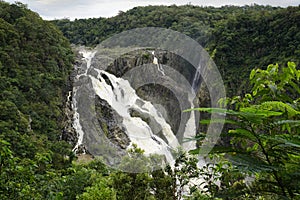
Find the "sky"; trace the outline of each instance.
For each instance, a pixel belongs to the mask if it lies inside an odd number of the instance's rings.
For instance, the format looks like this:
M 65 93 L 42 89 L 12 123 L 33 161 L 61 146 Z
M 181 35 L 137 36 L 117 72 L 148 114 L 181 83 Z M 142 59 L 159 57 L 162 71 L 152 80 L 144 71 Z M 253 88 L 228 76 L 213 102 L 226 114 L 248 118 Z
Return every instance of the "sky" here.
M 264 5 L 279 6 L 283 7 L 292 6 L 297 6 L 300 4 L 300 0 L 233 0 L 172 0 L 174 1 L 168 0 L 103 0 L 17 0 L 17 1 L 28 5 L 28 8 L 38 13 L 42 18 L 47 20 L 54 19 L 68 18 L 71 20 L 83 18 L 87 18 L 110 17 L 117 15 L 119 11 L 126 11 L 132 8 L 137 6 L 158 5 L 170 5 L 174 4 L 179 5 L 184 5 L 189 4 L 203 6 L 212 6 L 219 7 L 225 5 L 240 5 L 238 6 L 255 4 Z M 10 3 L 14 3 L 16 0 L 3 0 Z

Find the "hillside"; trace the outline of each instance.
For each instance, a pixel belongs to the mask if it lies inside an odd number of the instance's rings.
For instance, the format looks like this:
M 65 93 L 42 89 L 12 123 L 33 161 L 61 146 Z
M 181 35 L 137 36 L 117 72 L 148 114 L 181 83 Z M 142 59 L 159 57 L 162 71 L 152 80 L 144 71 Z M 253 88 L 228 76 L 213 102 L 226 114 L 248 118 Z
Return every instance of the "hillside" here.
M 300 199 L 300 69 L 300 7 L 277 8 L 257 5 L 240 7 L 226 6 L 219 8 L 191 6 L 157 6 L 137 7 L 110 18 L 81 19 L 73 21 L 67 19 L 47 21 L 21 3 L 9 4 L 0 0 L 0 200 L 42 200 L 47 199 L 54 200 L 131 200 L 136 199 L 159 200 L 193 200 L 197 199 L 214 200 L 264 199 L 269 200 Z M 122 49 L 116 40 L 110 41 L 119 48 L 95 51 L 94 47 L 102 41 L 117 33 L 135 28 L 149 26 L 168 28 L 186 34 L 201 44 L 209 53 L 215 62 L 225 82 L 228 98 L 220 101 L 227 108 L 195 108 L 195 112 L 182 111 L 195 105 L 194 101 L 200 100 L 200 106 L 209 105 L 210 97 L 197 71 L 188 60 L 167 50 L 139 49 Z M 207 137 L 208 127 L 223 127 L 222 122 L 227 126 L 217 139 L 224 139 L 203 157 L 198 153 L 205 149 L 195 145 L 217 143 L 215 135 Z M 177 70 L 189 86 L 195 84 L 198 93 L 190 99 L 190 88 L 180 83 Z M 184 141 L 192 145 L 188 152 L 184 152 Z M 209 120 L 211 114 L 220 117 Z M 133 50 L 120 56 L 122 51 Z M 154 81 L 147 82 L 150 74 Z M 136 71 L 138 65 L 146 67 Z M 154 63 L 156 57 L 161 65 Z M 190 133 L 186 139 L 185 132 Z
M 229 94 L 238 94 L 245 93 L 248 88 L 247 76 L 253 68 L 266 66 L 271 63 L 277 63 L 284 64 L 288 61 L 293 61 L 299 64 L 300 48 L 299 44 L 300 38 L 299 32 L 300 12 L 300 7 L 278 8 L 279 7 L 261 6 L 257 5 L 240 7 L 230 6 L 226 6 L 219 8 L 194 6 L 190 5 L 180 6 L 157 6 L 137 7 L 125 12 L 120 12 L 116 17 L 106 18 L 78 19 L 71 21 L 67 19 L 57 20 L 53 21 L 70 41 L 71 43 L 89 46 L 95 46 L 105 39 L 117 33 L 135 28 L 144 27 L 159 27 L 168 28 L 186 34 L 201 44 L 210 54 L 213 58 L 221 73 L 226 84 Z
M 29 10 L 22 4 L 16 4 L 10 5 L 4 2 L 0 2 L 0 117 L 0 199 L 19 199 L 24 195 L 24 199 L 31 199 L 35 196 L 40 196 L 33 191 L 42 184 L 39 180 L 46 171 L 63 168 L 69 165 L 71 160 L 63 158 L 67 155 L 72 155 L 70 148 L 68 144 L 60 140 L 65 115 L 63 111 L 65 98 L 64 91 L 66 87 L 66 81 L 72 68 L 73 58 L 73 54 L 68 41 L 54 25 L 41 19 L 37 14 Z

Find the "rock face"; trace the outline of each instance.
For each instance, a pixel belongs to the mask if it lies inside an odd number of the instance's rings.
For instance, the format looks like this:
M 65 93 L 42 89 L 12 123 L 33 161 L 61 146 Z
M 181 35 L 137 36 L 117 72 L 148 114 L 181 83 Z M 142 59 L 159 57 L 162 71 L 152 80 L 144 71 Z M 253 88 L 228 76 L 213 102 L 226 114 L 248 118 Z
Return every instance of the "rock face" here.
M 107 71 L 117 76 L 118 77 L 122 77 L 125 73 L 134 68 L 146 64 L 152 63 L 154 58 L 155 57 L 151 54 L 152 50 L 136 50 L 121 56 L 115 59 L 112 64 L 109 65 L 106 70 Z M 161 51 L 155 51 L 155 55 L 158 59 L 159 64 L 169 66 L 180 73 L 181 74 L 186 78 L 188 82 L 192 83 L 194 77 L 195 71 L 194 67 L 189 63 L 179 56 L 171 52 L 164 51 L 160 50 Z M 100 60 L 96 58 L 94 61 L 95 65 L 96 66 L 97 66 L 96 62 Z
M 95 106 L 97 119 L 101 127 L 101 128 L 108 139 L 114 144 L 122 149 L 126 149 L 129 144 L 130 144 L 130 140 L 124 130 L 126 129 L 122 126 L 122 118 L 117 112 L 113 110 L 109 104 L 104 100 L 96 96 L 95 99 Z
M 72 108 L 72 93 L 70 90 L 66 98 L 67 100 L 65 104 L 64 111 L 65 117 L 63 121 L 64 123 L 64 127 L 62 133 L 62 140 L 63 140 L 69 143 L 73 146 L 76 144 L 77 139 L 76 132 L 73 126 L 73 118 L 74 112 Z
M 171 127 L 174 134 L 183 134 L 184 128 L 181 124 L 185 124 L 189 118 L 189 113 L 182 113 L 182 110 L 190 108 L 190 104 L 183 105 L 178 99 L 178 96 L 188 102 L 188 94 L 184 87 L 180 88 L 180 84 L 170 81 L 166 77 L 161 84 L 155 84 L 151 83 L 136 87 L 136 93 L 140 98 L 151 102 L 160 112 Z M 127 72 L 139 66 L 143 66 L 148 64 L 152 64 L 153 60 L 152 50 L 137 50 L 125 54 L 113 60 L 104 56 L 96 54 L 92 61 L 93 68 L 98 69 L 104 69 L 108 72 L 118 77 L 126 77 Z M 122 125 L 122 118 L 110 106 L 106 101 L 96 96 L 95 101 L 95 107 L 97 119 L 101 129 L 110 141 L 120 149 L 126 149 L 130 142 L 125 129 Z M 70 76 L 68 84 L 68 91 L 66 91 L 66 99 L 65 110 L 66 116 L 64 121 L 65 125 L 62 136 L 62 139 L 68 142 L 74 146 L 77 141 L 77 134 L 72 125 L 73 124 L 72 95 L 72 90 L 74 82 L 74 77 L 83 71 L 86 64 L 82 59 L 81 55 L 77 54 L 77 58 L 74 71 Z M 196 70 L 192 65 L 179 56 L 170 52 L 162 51 L 156 51 L 155 55 L 162 66 L 166 66 L 182 75 L 187 82 L 192 85 Z M 209 105 L 209 96 L 205 87 L 201 87 L 197 94 L 196 104 L 200 105 Z M 130 112 L 131 116 L 140 118 L 147 123 L 152 120 L 143 113 L 132 110 Z M 141 81 L 146 78 L 149 73 L 151 73 L 151 69 L 147 68 L 143 75 L 134 78 L 133 82 L 128 81 L 134 86 L 135 82 Z M 176 93 L 169 88 L 173 88 L 178 92 Z M 88 73 L 93 74 L 92 69 Z M 157 126 L 150 123 L 149 126 Z M 184 136 L 176 135 L 179 138 Z M 156 135 L 161 136 L 159 132 Z
M 168 89 L 160 85 L 150 84 L 141 87 L 137 89 L 137 95 L 141 97 L 143 99 L 152 102 L 157 109 L 158 110 L 162 113 L 167 122 L 171 126 L 173 133 L 177 133 L 180 124 L 181 116 L 180 104 L 172 92 Z
M 190 108 L 190 104 L 184 109 L 176 97 L 179 94 L 175 94 L 169 89 L 176 87 L 175 90 L 183 92 L 179 95 L 188 102 L 188 97 L 186 91 L 182 88 L 175 85 L 179 83 L 173 82 L 168 81 L 168 79 L 164 79 L 162 84 L 147 84 L 136 88 L 136 92 L 139 97 L 143 99 L 151 102 L 162 110 L 165 116 L 166 121 L 170 124 L 172 130 L 175 134 L 179 132 L 184 132 L 184 127 L 179 127 L 181 120 L 184 124 L 187 121 L 189 116 L 186 114 L 182 114 L 181 110 L 185 109 Z M 152 50 L 136 50 L 115 59 L 113 63 L 108 66 L 106 70 L 107 71 L 119 77 L 123 77 L 128 72 L 136 67 L 147 65 L 152 63 L 154 58 L 152 54 Z M 191 86 L 192 84 L 195 71 L 194 67 L 189 63 L 179 56 L 167 51 L 156 51 L 155 55 L 158 59 L 160 65 L 169 67 L 177 72 L 182 75 Z M 145 70 L 142 76 L 133 78 L 136 82 L 143 81 L 151 72 L 151 70 Z M 130 78 L 128 79 L 132 85 L 136 84 Z
M 80 66 L 84 65 L 84 64 L 81 59 L 83 57 L 77 53 L 76 60 L 74 65 L 74 69 L 71 73 L 68 79 L 66 84 L 66 88 L 64 92 L 65 98 L 64 109 L 64 113 L 65 115 L 63 120 L 63 124 L 64 124 L 62 132 L 61 139 L 67 142 L 73 146 L 74 147 L 78 140 L 76 131 L 73 126 L 74 111 L 72 105 L 73 91 L 74 79 L 78 73 L 76 69 L 80 69 Z M 82 151 L 84 151 L 83 148 Z

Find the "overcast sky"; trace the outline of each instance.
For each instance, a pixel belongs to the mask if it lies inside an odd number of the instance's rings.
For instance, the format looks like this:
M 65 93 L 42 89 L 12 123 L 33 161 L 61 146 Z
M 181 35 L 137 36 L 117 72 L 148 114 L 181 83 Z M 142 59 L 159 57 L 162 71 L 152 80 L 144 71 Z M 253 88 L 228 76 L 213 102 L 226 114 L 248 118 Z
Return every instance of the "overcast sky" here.
M 68 18 L 72 20 L 76 18 L 104 17 L 108 17 L 115 16 L 120 11 L 126 11 L 132 8 L 137 6 L 158 5 L 169 5 L 173 4 L 180 5 L 184 5 L 190 3 L 194 5 L 213 6 L 218 7 L 224 5 L 249 5 L 254 3 L 262 5 L 268 5 L 285 7 L 290 6 L 297 6 L 300 4 L 300 0 L 255 0 L 251 1 L 247 0 L 177 0 L 173 1 L 169 0 L 162 0 L 158 1 L 154 0 L 17 0 L 18 1 L 27 4 L 30 9 L 36 12 L 45 19 L 53 19 Z M 16 0 L 5 0 L 4 1 L 12 3 Z

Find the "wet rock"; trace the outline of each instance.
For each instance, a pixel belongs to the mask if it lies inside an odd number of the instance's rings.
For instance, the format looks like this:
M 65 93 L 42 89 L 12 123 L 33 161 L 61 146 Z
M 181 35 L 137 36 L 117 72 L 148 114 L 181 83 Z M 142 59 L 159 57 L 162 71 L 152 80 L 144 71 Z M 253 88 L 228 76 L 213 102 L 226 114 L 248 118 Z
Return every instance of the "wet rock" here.
M 184 101 L 188 102 L 188 94 L 182 85 L 172 82 L 164 78 L 162 84 L 148 84 L 135 88 L 138 96 L 143 99 L 151 102 L 161 113 L 171 127 L 174 134 L 179 133 L 183 133 L 185 127 L 180 124 L 185 124 L 189 118 L 188 113 L 182 113 L 183 109 L 191 108 L 189 103 L 184 105 L 177 99 L 180 98 Z M 91 63 L 92 67 L 87 73 L 95 77 L 99 74 L 95 69 L 105 70 L 113 74 L 118 77 L 123 77 L 126 73 L 135 68 L 143 65 L 152 64 L 152 68 L 147 68 L 143 76 L 134 77 L 137 82 L 141 81 L 156 68 L 152 63 L 153 59 L 152 50 L 136 50 L 118 57 L 96 54 Z M 115 111 L 111 107 L 106 101 L 96 96 L 95 101 L 96 117 L 103 132 L 108 139 L 115 145 L 122 149 L 126 149 L 130 142 L 122 123 L 122 117 Z M 81 74 L 86 68 L 86 64 L 81 55 L 77 54 L 76 64 L 75 62 L 74 70 L 70 75 L 65 94 L 66 98 L 65 111 L 64 128 L 62 134 L 62 139 L 68 142 L 74 146 L 78 142 L 77 134 L 72 125 L 74 112 L 72 109 L 72 92 L 76 75 Z M 191 86 L 192 84 L 196 69 L 181 57 L 170 52 L 162 51 L 156 51 L 155 55 L 158 59 L 160 64 L 167 66 L 182 75 Z M 144 121 L 149 124 L 154 133 L 164 139 L 157 124 L 151 122 L 151 117 L 135 110 L 130 111 L 131 116 L 139 117 Z M 198 91 L 195 103 L 208 106 L 210 102 L 209 95 L 206 90 L 202 88 Z M 172 88 L 180 92 L 174 93 L 170 88 L 174 87 Z M 141 101 L 136 104 L 144 104 Z M 172 72 L 167 70 L 167 73 L 174 73 Z M 159 80 L 161 77 L 155 77 Z M 107 55 L 111 55 L 110 51 Z M 129 81 L 133 85 L 135 83 Z
M 130 139 L 129 138 L 125 132 L 125 128 L 122 126 L 122 122 L 123 118 L 113 109 L 111 107 L 106 101 L 96 96 L 95 99 L 95 106 L 97 119 L 100 125 L 102 130 L 108 139 L 117 146 L 118 146 L 122 149 L 126 149 L 128 147 L 130 143 Z
M 137 109 L 130 109 L 129 112 L 131 117 L 136 117 L 140 118 L 146 123 L 147 123 L 151 130 L 153 134 L 158 136 L 162 139 L 167 143 L 168 143 L 168 141 L 164 134 L 163 134 L 161 125 L 150 115 L 149 114 L 149 113 L 136 110 Z M 155 139 L 154 137 L 151 139 Z
M 62 133 L 61 135 L 61 139 L 67 142 L 72 145 L 73 148 L 76 144 L 78 139 L 76 131 L 73 125 L 74 112 L 72 104 L 73 94 L 73 89 L 75 77 L 78 75 L 78 68 L 83 65 L 82 56 L 78 53 L 76 53 L 76 57 L 74 65 L 74 69 L 70 74 L 66 83 L 66 86 L 63 92 L 64 97 L 65 100 L 63 108 L 64 110 L 64 117 L 62 121 L 63 127 Z

